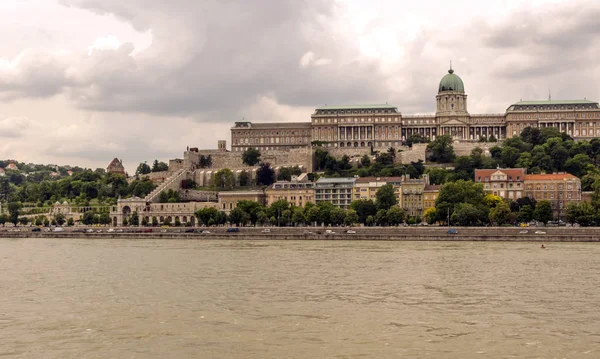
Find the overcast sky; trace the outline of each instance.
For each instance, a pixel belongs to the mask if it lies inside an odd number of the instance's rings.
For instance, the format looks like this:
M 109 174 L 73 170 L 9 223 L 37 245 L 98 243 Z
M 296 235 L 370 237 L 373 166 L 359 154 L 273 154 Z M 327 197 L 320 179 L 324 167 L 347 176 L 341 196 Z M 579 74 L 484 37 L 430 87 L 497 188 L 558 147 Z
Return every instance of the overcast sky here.
M 434 113 L 437 88 L 451 61 L 456 72 L 464 80 L 470 113 L 501 113 L 515 101 L 546 99 L 550 90 L 554 99 L 600 99 L 600 1 L 594 0 L 429 0 L 413 1 L 381 0 L 125 0 L 0 0 L 0 158 L 39 163 L 53 163 L 105 168 L 114 157 L 122 158 L 131 173 L 140 161 L 181 157 L 187 145 L 215 149 L 218 138 L 230 141 L 229 129 L 234 121 L 309 121 L 313 108 L 326 104 L 390 103 L 396 105 L 403 114 Z

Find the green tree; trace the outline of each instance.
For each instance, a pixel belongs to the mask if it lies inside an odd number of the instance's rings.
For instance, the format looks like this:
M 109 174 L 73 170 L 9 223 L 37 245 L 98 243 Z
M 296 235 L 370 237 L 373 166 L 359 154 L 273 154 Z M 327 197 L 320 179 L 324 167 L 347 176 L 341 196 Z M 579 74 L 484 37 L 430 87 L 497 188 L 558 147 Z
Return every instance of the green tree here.
M 345 219 L 346 215 L 346 211 L 344 209 L 340 208 L 335 208 L 331 210 L 330 215 L 330 220 L 332 225 L 338 226 L 344 224 Z
M 447 222 L 447 216 L 453 213 L 458 208 L 458 204 L 468 203 L 475 207 L 476 207 L 478 215 L 483 213 L 483 217 L 487 222 L 488 212 L 489 208 L 483 203 L 484 193 L 482 183 L 474 183 L 471 181 L 459 180 L 454 182 L 448 182 L 441 187 L 439 195 L 436 201 L 436 207 L 437 221 L 443 222 Z M 471 208 L 463 208 L 463 214 L 471 211 Z
M 463 226 L 479 226 L 484 224 L 488 222 L 488 213 L 481 206 L 477 206 L 469 203 L 458 203 L 450 218 L 451 223 L 456 225 Z
M 140 163 L 137 168 L 135 174 L 138 175 L 142 175 L 147 174 L 152 172 L 152 170 L 149 165 L 145 162 L 144 163 Z
M 251 183 L 251 179 L 250 174 L 246 171 L 244 170 L 240 173 L 239 178 L 239 185 L 243 187 L 244 186 L 249 186 Z
M 263 205 L 255 201 L 243 200 L 237 203 L 237 208 L 239 208 L 249 215 L 249 220 L 252 225 L 256 225 L 259 217 L 259 212 L 264 212 L 265 208 Z
M 22 205 L 20 202 L 9 202 L 7 207 L 9 214 L 8 221 L 14 225 L 16 226 L 17 225 L 20 212 Z
M 365 222 L 366 225 L 369 226 L 373 226 L 373 225 L 375 222 L 374 216 L 370 215 L 371 216 L 368 216 Z
M 211 207 L 207 207 L 198 210 L 194 213 L 199 222 L 205 225 L 205 226 L 209 226 L 209 222 L 212 220 L 216 223 L 216 219 L 219 212 L 216 208 Z
M 82 217 L 82 223 L 86 225 L 92 225 L 94 221 L 94 212 L 90 210 L 89 210 L 85 212 L 84 213 Z
M 253 166 L 260 162 L 261 153 L 258 149 L 250 147 L 245 151 L 244 151 L 242 155 L 242 159 L 243 163 L 249 166 Z
M 429 161 L 446 163 L 449 162 L 453 162 L 456 156 L 452 144 L 452 140 L 451 136 L 447 135 L 443 135 L 438 137 L 433 141 L 428 144 L 427 148 Z
M 522 206 L 521 206 L 517 214 L 517 220 L 521 223 L 528 223 L 532 221 L 533 219 L 533 210 L 531 206 L 529 205 L 524 205 Z
M 369 167 L 371 165 L 371 161 L 370 157 L 366 154 L 361 158 L 361 162 L 362 166 L 367 167 Z
M 223 168 L 215 173 L 213 177 L 213 184 L 216 188 L 223 189 L 230 189 L 234 187 L 235 183 L 235 178 L 233 172 L 227 168 Z
M 250 217 L 246 212 L 241 209 L 236 207 L 232 210 L 231 211 L 229 215 L 229 222 L 233 224 L 235 224 L 239 226 L 245 224 L 249 221 Z
M 299 207 L 295 207 L 293 210 L 292 217 L 292 222 L 296 225 L 300 225 L 306 223 L 306 217 L 305 217 L 303 208 Z
M 134 211 L 131 215 L 130 220 L 130 224 L 133 226 L 139 226 L 139 216 L 137 212 L 138 211 Z
M 397 206 L 392 206 L 387 212 L 387 220 L 390 225 L 392 225 L 396 226 L 403 223 L 406 219 L 406 215 L 405 211 L 401 208 Z
M 54 218 L 59 226 L 62 226 L 66 221 L 65 215 L 61 213 L 59 213 L 55 215 Z
M 366 220 L 369 216 L 373 216 L 377 213 L 377 209 L 373 201 L 369 199 L 362 199 L 360 200 L 355 200 L 350 204 L 350 208 L 355 211 L 359 218 L 358 222 L 366 224 Z
M 534 219 L 538 221 L 543 223 L 544 225 L 549 221 L 553 219 L 553 211 L 552 207 L 551 202 L 550 202 L 546 200 L 542 200 L 538 202 L 537 203 L 537 204 L 533 214 Z
M 429 176 L 430 183 L 436 185 L 441 185 L 445 183 L 446 183 L 448 176 L 449 178 L 450 173 L 447 169 L 438 167 L 433 167 L 429 168 L 425 171 Z
M 590 203 L 586 202 L 571 202 L 567 207 L 567 221 L 570 223 L 577 223 L 582 226 L 591 226 L 597 224 L 597 219 L 595 215 L 595 209 Z
M 567 171 L 575 176 L 579 177 L 583 177 L 589 165 L 594 170 L 594 165 L 591 165 L 591 161 L 587 155 L 583 154 L 577 154 L 572 158 L 568 159 L 565 163 L 565 167 L 566 171 Z
M 29 222 L 29 218 L 25 217 L 20 217 L 18 221 L 21 225 L 27 225 Z
M 392 184 L 386 184 L 378 189 L 376 193 L 376 205 L 378 209 L 382 209 L 387 210 L 393 206 L 397 204 L 397 200 L 394 188 Z
M 177 227 L 181 226 L 181 222 L 178 216 L 176 217 L 175 218 L 174 225 Z
M 153 216 L 152 219 L 152 225 L 153 227 L 157 227 L 159 225 L 158 218 L 155 216 Z
M 379 209 L 376 214 L 375 217 L 375 222 L 376 222 L 378 226 L 384 226 L 388 224 L 387 211 L 386 209 Z
M 274 171 L 269 163 L 264 163 L 264 162 L 259 165 L 259 168 L 256 173 L 256 180 L 258 185 L 268 186 L 272 184 L 273 184 L 275 176 L 274 175 Z
M 151 171 L 154 172 L 161 172 L 168 171 L 168 166 L 167 164 L 163 162 L 159 162 L 158 160 L 154 160 L 153 165 Z
M 359 217 L 356 211 L 355 211 L 351 209 L 346 212 L 346 216 L 345 217 L 344 222 L 347 226 L 351 226 L 359 222 Z
M 521 154 L 521 152 L 516 148 L 512 147 L 504 146 L 501 151 L 501 160 L 504 166 L 509 168 L 513 168 L 515 165 Z
M 507 203 L 501 202 L 495 206 L 490 210 L 489 217 L 490 222 L 499 225 L 510 223 L 513 221 L 515 216 L 513 216 Z

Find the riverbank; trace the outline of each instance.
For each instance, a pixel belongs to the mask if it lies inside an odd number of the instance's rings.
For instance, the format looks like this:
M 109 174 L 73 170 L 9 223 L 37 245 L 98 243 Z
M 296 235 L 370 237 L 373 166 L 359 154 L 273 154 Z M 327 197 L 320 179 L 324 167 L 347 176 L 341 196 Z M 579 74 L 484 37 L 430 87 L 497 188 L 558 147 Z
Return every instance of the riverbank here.
M 88 238 L 109 239 L 113 238 L 146 239 L 251 240 L 350 240 L 373 241 L 487 241 L 520 242 L 600 242 L 600 231 L 596 228 L 577 228 L 553 227 L 549 228 L 483 227 L 456 228 L 456 234 L 450 234 L 447 227 L 427 227 L 341 228 L 304 227 L 294 228 L 270 228 L 268 233 L 263 232 L 264 228 L 247 227 L 239 229 L 238 233 L 228 233 L 225 228 L 207 228 L 211 233 L 185 233 L 185 229 L 155 229 L 149 233 L 111 232 L 102 232 L 84 233 L 67 230 L 60 232 L 32 232 L 25 227 L 20 231 L 0 231 L 0 238 Z M 349 229 L 357 233 L 346 233 Z

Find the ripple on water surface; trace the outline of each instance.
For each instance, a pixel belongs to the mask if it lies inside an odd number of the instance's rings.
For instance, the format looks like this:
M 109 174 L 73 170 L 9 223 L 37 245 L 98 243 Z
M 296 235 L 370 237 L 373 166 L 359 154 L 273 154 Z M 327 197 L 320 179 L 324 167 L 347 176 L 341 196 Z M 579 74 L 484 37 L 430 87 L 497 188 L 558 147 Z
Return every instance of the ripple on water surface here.
M 530 243 L 485 243 L 296 241 L 61 240 L 55 239 L 0 240 L 0 334 L 0 356 L 12 358 L 191 358 L 203 357 L 250 358 L 362 357 L 499 358 L 599 358 L 600 338 L 597 325 L 600 321 L 598 278 L 600 274 L 600 246 L 583 243 L 555 243 L 545 251 Z

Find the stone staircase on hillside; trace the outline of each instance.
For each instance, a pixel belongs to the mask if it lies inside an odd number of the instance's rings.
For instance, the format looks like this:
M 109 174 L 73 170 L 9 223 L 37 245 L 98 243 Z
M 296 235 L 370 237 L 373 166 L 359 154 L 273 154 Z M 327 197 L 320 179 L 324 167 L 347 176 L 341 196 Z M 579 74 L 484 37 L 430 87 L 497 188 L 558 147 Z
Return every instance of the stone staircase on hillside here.
M 146 202 L 153 202 L 159 197 L 160 193 L 166 190 L 179 190 L 180 186 L 180 182 L 184 176 L 188 172 L 184 169 L 180 169 L 162 183 L 144 198 Z

